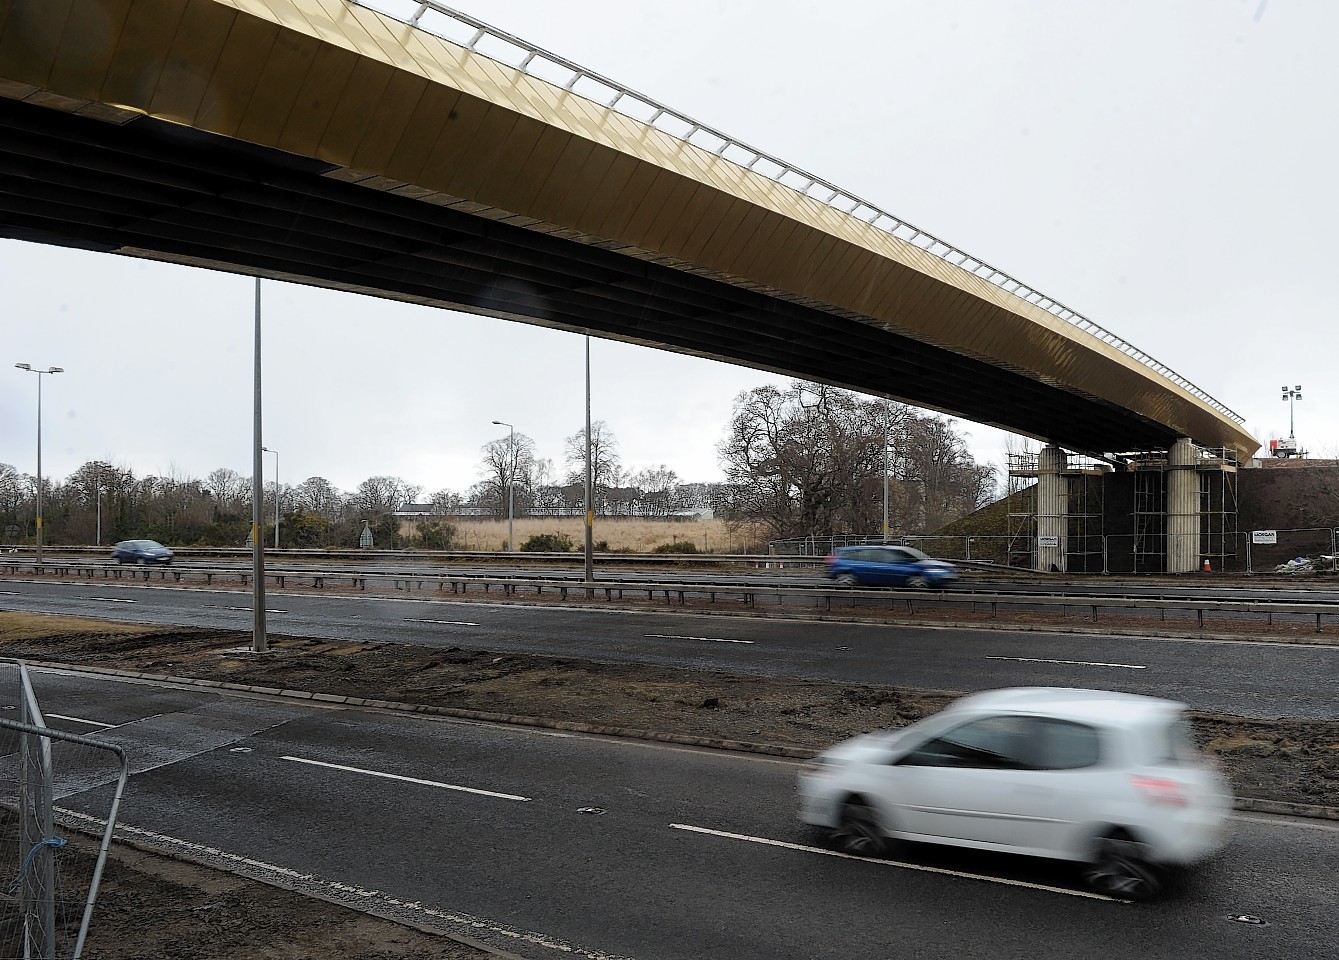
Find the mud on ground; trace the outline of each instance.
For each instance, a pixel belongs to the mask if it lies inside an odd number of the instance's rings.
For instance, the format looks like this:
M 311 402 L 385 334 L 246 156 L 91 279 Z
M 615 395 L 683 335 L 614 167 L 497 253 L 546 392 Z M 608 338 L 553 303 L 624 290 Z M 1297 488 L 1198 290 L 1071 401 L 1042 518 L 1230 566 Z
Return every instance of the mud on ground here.
M 272 653 L 251 654 L 248 633 L 204 630 L 58 632 L 44 636 L 0 614 L 0 655 L 42 661 L 90 665 L 252 685 L 787 746 L 816 751 L 856 733 L 905 725 L 942 708 L 959 694 L 799 679 L 780 679 L 404 644 L 271 637 Z M 295 894 L 255 893 L 250 882 L 120 847 L 95 919 L 98 949 L 88 955 L 114 958 L 155 957 L 478 957 L 468 947 Z M 1239 797 L 1339 806 L 1339 723 L 1253 720 L 1198 712 L 1194 717 L 1198 740 L 1221 760 Z

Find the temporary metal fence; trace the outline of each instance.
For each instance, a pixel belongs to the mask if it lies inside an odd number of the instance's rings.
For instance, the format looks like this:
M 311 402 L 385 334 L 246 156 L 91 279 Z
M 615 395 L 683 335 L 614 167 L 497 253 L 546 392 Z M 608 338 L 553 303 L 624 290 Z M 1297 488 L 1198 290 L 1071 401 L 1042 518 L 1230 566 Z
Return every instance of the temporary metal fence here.
M 1244 532 L 1238 534 L 1246 571 L 1254 573 L 1280 573 L 1293 574 L 1322 572 L 1339 573 L 1339 529 L 1323 527 Z
M 0 855 L 0 870 L 10 879 L 0 887 L 0 960 L 81 958 L 128 771 L 126 755 L 119 746 L 49 728 L 36 698 L 27 669 L 21 661 L 0 662 L 0 690 L 4 694 L 0 709 L 11 715 L 0 719 L 0 835 L 10 856 Z M 55 805 L 60 799 L 92 791 L 108 794 L 93 804 L 107 810 L 106 823 L 96 857 L 73 847 L 59 828 L 63 811 Z

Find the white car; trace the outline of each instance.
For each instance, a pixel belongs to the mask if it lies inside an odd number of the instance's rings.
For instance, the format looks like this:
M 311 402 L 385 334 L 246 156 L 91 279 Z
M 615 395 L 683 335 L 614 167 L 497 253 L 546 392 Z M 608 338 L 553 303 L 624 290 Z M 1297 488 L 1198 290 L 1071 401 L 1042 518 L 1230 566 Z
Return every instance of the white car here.
M 927 842 L 1082 862 L 1089 885 L 1102 892 L 1131 900 L 1149 899 L 1161 890 L 1167 870 L 1204 860 L 1226 844 L 1232 796 L 1218 765 L 1194 746 L 1183 703 L 1129 694 L 1068 688 L 1014 688 L 975 694 L 957 701 L 940 713 L 902 729 L 860 736 L 831 748 L 806 765 L 798 779 L 802 821 L 819 828 L 837 848 L 856 855 L 881 855 L 891 840 Z

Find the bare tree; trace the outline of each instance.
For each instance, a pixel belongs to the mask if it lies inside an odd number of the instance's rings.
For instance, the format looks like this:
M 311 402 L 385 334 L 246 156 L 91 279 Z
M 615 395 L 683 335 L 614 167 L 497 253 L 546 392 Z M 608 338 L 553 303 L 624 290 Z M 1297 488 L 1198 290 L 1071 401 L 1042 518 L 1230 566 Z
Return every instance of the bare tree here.
M 252 493 L 250 479 L 229 468 L 217 468 L 206 477 L 205 486 L 210 492 L 220 513 L 231 515 L 244 515 L 248 513 Z
M 622 468 L 617 449 L 617 441 L 607 423 L 601 420 L 591 423 L 591 458 L 592 484 L 596 492 L 619 486 L 622 478 Z M 584 428 L 565 439 L 565 460 L 568 468 L 567 483 L 584 485 L 586 469 L 586 432 Z
M 679 504 L 678 494 L 679 482 L 677 474 L 664 463 L 656 467 L 647 467 L 630 476 L 629 481 L 638 491 L 641 510 L 644 514 L 654 516 L 663 516 L 678 508 Z
M 463 500 L 460 495 L 448 489 L 444 488 L 432 494 L 429 500 L 433 516 L 445 516 L 457 513 Z
M 349 504 L 362 512 L 371 515 L 392 513 L 401 507 L 404 503 L 413 501 L 423 492 L 421 486 L 408 483 L 400 477 L 382 476 L 373 476 L 362 482 L 350 499 Z
M 531 501 L 539 465 L 535 456 L 533 440 L 523 433 L 509 433 L 484 445 L 482 449 L 484 456 L 479 465 L 480 480 L 471 490 L 472 499 L 478 505 L 491 509 L 500 517 L 506 516 L 508 507 L 508 489 L 511 484 L 517 513 L 525 513 Z
M 291 489 L 290 496 L 295 509 L 322 517 L 328 520 L 333 520 L 337 518 L 344 504 L 344 500 L 339 490 L 325 478 L 317 476 L 309 478 Z

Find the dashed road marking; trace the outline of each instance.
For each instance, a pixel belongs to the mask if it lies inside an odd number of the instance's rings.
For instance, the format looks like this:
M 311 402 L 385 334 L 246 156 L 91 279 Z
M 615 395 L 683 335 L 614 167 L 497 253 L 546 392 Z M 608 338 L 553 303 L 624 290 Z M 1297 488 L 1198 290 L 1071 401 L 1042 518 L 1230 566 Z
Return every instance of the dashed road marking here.
M 765 838 L 733 833 L 685 824 L 670 824 L 670 828 L 722 838 L 747 842 L 820 855 L 848 859 L 884 866 L 956 877 L 1030 889 L 1082 898 L 1093 899 L 1116 903 L 1128 903 L 1128 901 L 1088 891 L 1069 889 L 1024 881 L 971 873 L 924 865 L 859 856 L 818 847 Z
M 44 715 L 48 719 L 56 719 L 93 726 L 106 729 L 115 727 L 118 724 L 111 724 L 72 716 L 48 713 Z
M 121 603 L 136 603 L 139 601 L 135 599 L 109 598 L 102 597 L 81 597 L 80 599 L 100 602 Z
M 508 800 L 527 802 L 532 798 L 497 792 L 377 771 L 292 756 L 283 756 L 279 759 L 330 769 L 427 786 Z
M 674 635 L 648 634 L 644 637 L 655 639 L 665 639 L 688 640 L 702 642 L 714 642 L 747 644 L 754 644 L 755 641 L 750 640 L 723 638 Z
M 1080 661 L 1039 658 L 1021 657 L 988 656 L 985 659 L 1025 662 L 1049 663 L 1067 665 L 1078 665 L 1099 667 L 1132 669 L 1137 670 L 1148 668 L 1144 665 L 1135 665 L 1115 663 Z
M 423 623 L 449 625 L 479 626 L 480 624 L 476 622 L 431 619 L 419 618 L 403 618 L 405 622 Z

